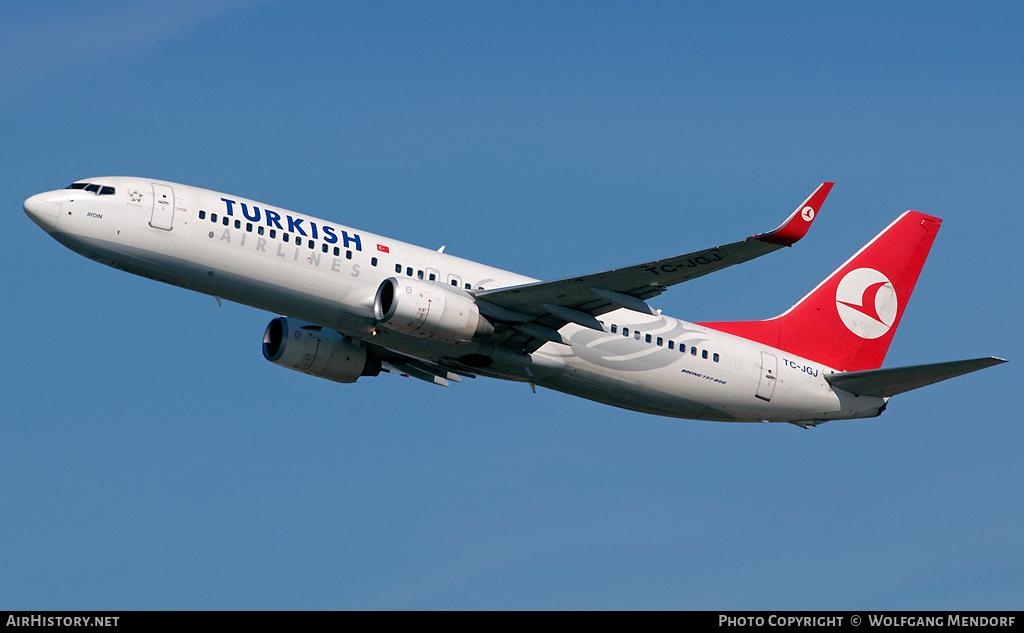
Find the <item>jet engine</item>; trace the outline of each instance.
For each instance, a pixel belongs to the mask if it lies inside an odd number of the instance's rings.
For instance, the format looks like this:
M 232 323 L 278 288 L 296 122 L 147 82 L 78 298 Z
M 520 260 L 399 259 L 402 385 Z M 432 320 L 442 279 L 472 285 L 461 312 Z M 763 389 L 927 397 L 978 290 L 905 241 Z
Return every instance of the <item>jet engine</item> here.
M 495 331 L 490 322 L 480 314 L 479 308 L 471 296 L 443 285 L 416 279 L 400 279 L 392 277 L 382 282 L 377 291 L 374 302 L 374 315 L 380 324 L 390 330 L 426 339 L 449 343 L 468 343 L 477 335 L 485 336 Z
M 354 383 L 360 376 L 377 376 L 381 370 L 381 360 L 369 354 L 366 348 L 351 339 L 330 329 L 285 317 L 278 317 L 271 321 L 265 331 L 263 341 L 263 354 L 266 359 L 278 365 L 304 373 L 343 383 Z

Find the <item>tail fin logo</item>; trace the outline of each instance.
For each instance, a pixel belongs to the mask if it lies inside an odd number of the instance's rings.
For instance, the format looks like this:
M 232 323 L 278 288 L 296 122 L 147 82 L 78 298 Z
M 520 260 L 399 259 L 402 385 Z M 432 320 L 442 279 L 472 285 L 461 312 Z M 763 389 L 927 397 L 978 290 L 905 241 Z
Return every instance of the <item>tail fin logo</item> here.
M 802 219 L 808 222 L 812 221 L 815 215 L 815 211 L 813 207 L 807 206 L 802 209 L 801 214 Z
M 847 273 L 839 283 L 836 292 L 836 305 L 839 316 L 848 329 L 857 336 L 867 339 L 876 339 L 886 334 L 896 319 L 898 308 L 898 302 L 893 284 L 884 274 L 872 268 L 858 268 Z

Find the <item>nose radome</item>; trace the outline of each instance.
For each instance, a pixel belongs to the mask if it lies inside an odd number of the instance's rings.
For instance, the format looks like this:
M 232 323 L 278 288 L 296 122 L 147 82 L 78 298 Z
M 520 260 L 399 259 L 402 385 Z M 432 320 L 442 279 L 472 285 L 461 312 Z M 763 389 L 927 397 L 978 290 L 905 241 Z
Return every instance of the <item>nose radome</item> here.
M 62 197 L 62 192 L 47 192 L 32 196 L 26 200 L 23 205 L 26 214 L 38 225 L 46 231 L 50 232 L 55 228 L 61 208 L 60 204 Z

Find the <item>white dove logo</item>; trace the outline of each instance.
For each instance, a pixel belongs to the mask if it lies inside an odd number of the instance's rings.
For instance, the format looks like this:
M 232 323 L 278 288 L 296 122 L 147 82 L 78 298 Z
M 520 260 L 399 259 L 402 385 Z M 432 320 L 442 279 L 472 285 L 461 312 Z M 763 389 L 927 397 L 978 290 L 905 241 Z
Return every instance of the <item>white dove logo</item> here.
M 839 316 L 848 329 L 859 337 L 867 339 L 876 339 L 887 333 L 895 320 L 898 310 L 898 302 L 895 290 L 890 280 L 879 271 L 869 268 L 860 268 L 851 271 L 845 275 L 838 285 L 836 293 L 836 305 Z

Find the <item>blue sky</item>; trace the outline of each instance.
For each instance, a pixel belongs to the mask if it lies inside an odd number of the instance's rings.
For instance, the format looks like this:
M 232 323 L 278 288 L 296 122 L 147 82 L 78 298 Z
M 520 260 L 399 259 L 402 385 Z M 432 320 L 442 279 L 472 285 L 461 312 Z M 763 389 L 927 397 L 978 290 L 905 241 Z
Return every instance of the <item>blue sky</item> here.
M 132 0 L 84 6 L 69 2 L 6 3 L 0 10 L 0 73 L 5 293 L 0 482 L 0 606 L 16 609 L 676 608 L 687 609 L 1021 609 L 1024 586 L 1020 389 L 1022 287 L 1019 243 L 1024 96 L 1023 10 L 1014 3 L 541 3 L 153 2 Z M 24 198 L 96 174 L 149 176 L 234 193 L 541 278 L 590 272 L 704 248 L 772 228 L 824 179 L 837 183 L 810 235 L 798 246 L 672 289 L 653 302 L 669 314 L 692 320 L 767 318 L 784 310 L 908 207 L 945 220 L 886 360 L 886 367 L 999 354 L 1012 363 L 897 397 L 879 419 L 830 423 L 816 429 L 671 420 L 628 412 L 524 385 L 477 379 L 445 389 L 386 374 L 345 386 L 287 371 L 262 360 L 259 343 L 271 315 L 107 269 L 62 248 L 23 215 Z

